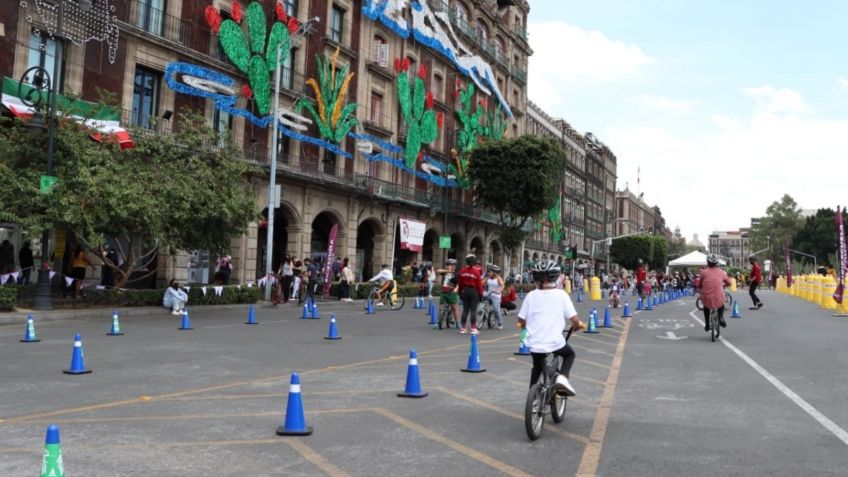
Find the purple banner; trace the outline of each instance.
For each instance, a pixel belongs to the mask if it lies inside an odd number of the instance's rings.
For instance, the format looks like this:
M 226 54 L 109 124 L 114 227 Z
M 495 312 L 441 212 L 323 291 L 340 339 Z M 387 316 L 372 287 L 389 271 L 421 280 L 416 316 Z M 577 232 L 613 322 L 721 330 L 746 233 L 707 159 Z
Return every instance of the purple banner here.
M 792 272 L 792 265 L 790 253 L 788 246 L 785 249 L 785 257 L 787 270 L 786 275 L 786 286 L 791 287 L 793 283 Z
M 833 295 L 834 300 L 841 305 L 842 304 L 844 288 L 844 283 L 848 266 L 846 259 L 846 246 L 842 213 L 838 205 L 836 213 L 836 224 L 839 243 L 839 252 L 840 264 L 838 268 L 838 274 L 839 282 L 835 292 Z
M 325 262 L 323 268 L 323 281 L 322 296 L 326 299 L 329 295 L 333 279 L 332 272 L 333 263 L 335 262 L 336 244 L 336 239 L 338 228 L 338 224 L 334 224 L 330 231 L 328 239 L 328 249 Z

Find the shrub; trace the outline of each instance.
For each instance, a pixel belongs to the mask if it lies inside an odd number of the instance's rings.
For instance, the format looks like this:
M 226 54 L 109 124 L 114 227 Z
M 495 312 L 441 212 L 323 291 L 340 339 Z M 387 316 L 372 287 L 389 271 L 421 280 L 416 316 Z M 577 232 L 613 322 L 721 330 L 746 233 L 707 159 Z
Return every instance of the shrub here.
M 12 286 L 0 286 L 0 311 L 12 311 L 14 307 L 16 300 L 17 294 L 16 287 Z

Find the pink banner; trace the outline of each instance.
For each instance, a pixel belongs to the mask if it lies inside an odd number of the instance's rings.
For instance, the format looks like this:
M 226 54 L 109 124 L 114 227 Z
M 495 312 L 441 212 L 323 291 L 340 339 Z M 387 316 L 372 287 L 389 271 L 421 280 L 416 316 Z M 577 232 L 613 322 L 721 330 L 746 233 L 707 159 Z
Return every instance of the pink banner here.
M 338 224 L 334 224 L 330 231 L 328 239 L 328 249 L 325 262 L 323 268 L 323 283 L 322 294 L 325 298 L 329 296 L 332 282 L 334 277 L 332 275 L 332 267 L 335 260 L 336 246 L 336 240 L 338 228 Z
M 848 266 L 846 259 L 846 246 L 842 213 L 838 205 L 836 213 L 836 222 L 839 245 L 839 256 L 840 262 L 838 274 L 839 282 L 833 297 L 837 303 L 842 304 L 844 288 L 844 283 Z

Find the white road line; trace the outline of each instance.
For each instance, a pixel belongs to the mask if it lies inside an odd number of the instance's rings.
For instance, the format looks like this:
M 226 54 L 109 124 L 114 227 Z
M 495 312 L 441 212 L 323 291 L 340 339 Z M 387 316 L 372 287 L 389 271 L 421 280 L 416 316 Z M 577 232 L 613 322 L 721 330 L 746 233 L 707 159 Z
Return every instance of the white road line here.
M 724 337 L 720 337 L 721 342 L 738 356 L 792 401 L 845 444 L 848 445 L 848 433 L 779 380 L 746 354 L 728 341 Z M 705 323 L 695 315 L 697 310 L 692 310 L 689 315 L 703 327 Z

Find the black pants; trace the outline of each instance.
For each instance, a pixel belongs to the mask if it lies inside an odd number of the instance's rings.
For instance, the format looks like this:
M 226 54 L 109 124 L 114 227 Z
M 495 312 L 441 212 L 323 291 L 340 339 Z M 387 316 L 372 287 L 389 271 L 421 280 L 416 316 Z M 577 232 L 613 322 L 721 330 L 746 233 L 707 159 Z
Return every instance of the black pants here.
M 710 327 L 710 309 L 705 307 L 704 307 L 703 311 L 705 320 L 705 328 Z M 723 305 L 717 309 L 717 312 L 719 320 L 720 321 L 724 318 L 725 307 Z
M 756 293 L 755 293 L 758 286 L 758 283 L 752 282 L 749 286 L 749 294 L 753 302 L 754 307 L 755 306 L 759 306 L 761 303 L 760 299 L 757 297 Z
M 340 299 L 344 299 L 349 298 L 350 292 L 350 284 L 345 280 L 341 280 L 340 285 Z
M 516 309 L 516 306 L 514 302 L 503 302 L 502 300 L 501 304 L 501 308 L 507 310 L 511 311 Z
M 471 326 L 476 328 L 476 314 L 477 308 L 480 302 L 480 298 L 475 288 L 463 288 L 462 293 L 460 298 L 463 300 L 463 308 L 461 320 L 461 326 L 464 328 L 468 319 L 469 313 L 471 318 Z
M 293 278 L 291 275 L 284 275 L 281 279 L 281 283 L 283 303 L 287 303 L 289 300 L 291 294 L 291 290 Z
M 313 302 L 314 300 L 315 294 L 317 287 L 318 283 L 316 279 L 311 277 L 310 277 L 307 283 L 307 296 L 312 299 Z
M 567 343 L 565 346 L 553 352 L 553 354 L 563 357 L 559 372 L 559 373 L 568 378 L 570 374 L 570 370 L 575 360 L 576 356 L 574 351 Z M 545 368 L 546 353 L 531 353 L 533 361 L 533 367 L 531 373 L 530 387 L 536 384 Z

